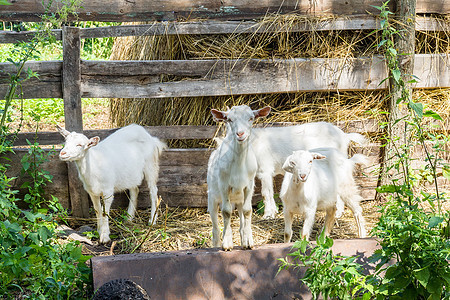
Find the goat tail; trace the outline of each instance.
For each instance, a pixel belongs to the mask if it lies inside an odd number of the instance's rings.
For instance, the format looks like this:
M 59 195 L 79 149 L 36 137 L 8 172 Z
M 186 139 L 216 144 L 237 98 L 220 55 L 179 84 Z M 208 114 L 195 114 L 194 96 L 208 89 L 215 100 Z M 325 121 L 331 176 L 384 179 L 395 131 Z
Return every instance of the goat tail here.
M 368 157 L 366 155 L 362 154 L 354 154 L 350 159 L 355 165 L 358 164 L 365 166 L 369 165 L 368 164 Z
M 368 143 L 368 139 L 364 136 L 358 133 L 347 133 L 348 138 L 352 141 L 362 146 L 366 146 Z
M 166 143 L 158 139 L 156 139 L 156 145 L 154 153 L 155 158 L 156 159 L 154 160 L 158 162 L 163 150 L 166 150 L 168 147 Z

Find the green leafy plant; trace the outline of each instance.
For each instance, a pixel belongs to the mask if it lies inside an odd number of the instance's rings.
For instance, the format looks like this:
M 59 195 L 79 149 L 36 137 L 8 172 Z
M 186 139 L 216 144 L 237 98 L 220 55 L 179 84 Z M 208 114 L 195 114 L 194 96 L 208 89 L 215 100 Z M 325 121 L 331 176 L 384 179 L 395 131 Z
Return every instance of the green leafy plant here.
M 381 208 L 381 216 L 371 233 L 378 238 L 381 248 L 375 251 L 369 260 L 377 265 L 374 274 L 364 276 L 354 261 L 349 258 L 335 256 L 330 252 L 332 241 L 319 236 L 316 247 L 309 250 L 307 241 L 298 241 L 294 245 L 298 250 L 292 253 L 296 261 L 281 260 L 281 268 L 307 266 L 306 276 L 300 280 L 308 286 L 316 299 L 321 292 L 324 298 L 347 299 L 361 297 L 365 299 L 450 299 L 450 228 L 450 212 L 444 210 L 442 204 L 449 197 L 440 191 L 438 183 L 439 176 L 450 180 L 450 168 L 441 157 L 449 140 L 447 136 L 435 132 L 435 127 L 427 124 L 442 120 L 438 113 L 428 109 L 422 103 L 412 100 L 407 85 L 415 81 L 414 75 L 402 74 L 399 65 L 399 56 L 404 54 L 397 51 L 394 42 L 395 35 L 403 34 L 390 24 L 388 2 L 384 2 L 382 6 L 376 8 L 380 10 L 381 40 L 377 47 L 385 54 L 389 75 L 385 80 L 394 81 L 400 90 L 396 103 L 406 108 L 406 114 L 392 122 L 404 125 L 404 133 L 409 137 L 400 140 L 398 136 L 385 135 L 386 145 L 392 145 L 389 172 L 389 182 L 377 188 L 378 192 L 384 195 L 386 203 Z M 411 154 L 411 149 L 422 149 L 424 159 L 414 158 Z M 393 124 L 381 123 L 382 128 Z
M 307 267 L 304 277 L 299 280 L 310 289 L 314 299 L 319 299 L 320 294 L 325 299 L 371 299 L 374 292 L 374 287 L 366 277 L 363 272 L 362 266 L 355 261 L 356 257 L 350 257 L 334 255 L 331 248 L 333 244 L 333 240 L 325 236 L 323 230 L 317 240 L 317 246 L 311 246 L 307 240 L 296 241 L 293 246 L 294 252 L 287 254 L 292 259 L 284 258 L 278 260 L 281 262 L 278 273 L 284 269 L 290 268 Z
M 51 180 L 51 176 L 46 172 L 42 170 L 42 163 L 47 159 L 48 153 L 43 150 L 35 143 L 29 143 L 29 151 L 22 160 L 22 173 L 27 175 L 29 180 L 23 186 L 27 191 L 23 198 L 19 198 L 18 193 L 11 185 L 13 180 L 7 174 L 9 166 L 5 164 L 0 164 L 0 299 L 17 299 L 21 298 L 36 299 L 73 299 L 88 298 L 92 283 L 90 276 L 90 270 L 86 263 L 89 257 L 82 254 L 79 242 L 67 242 L 59 239 L 56 219 L 64 220 L 65 212 L 59 204 L 56 198 L 45 199 L 42 188 Z M 17 97 L 23 106 L 21 96 L 21 85 L 27 80 L 38 75 L 29 70 L 24 69 L 27 60 L 37 58 L 39 52 L 35 49 L 38 42 L 45 41 L 45 35 L 41 32 L 29 43 L 22 43 L 12 51 L 12 56 L 6 59 L 16 67 L 16 72 L 10 76 L 10 82 L 9 89 L 2 104 L 0 130 L 0 156 L 12 151 L 9 125 L 10 117 L 9 109 Z M 22 199 L 29 203 L 30 209 L 20 209 L 16 203 Z M 36 122 L 40 117 L 39 112 L 36 112 Z M 52 15 L 55 20 L 57 15 Z
M 37 142 L 32 143 L 27 141 L 29 146 L 27 154 L 22 157 L 21 162 L 22 166 L 21 175 L 28 175 L 27 180 L 22 184 L 21 188 L 26 188 L 28 191 L 23 200 L 30 205 L 30 208 L 35 212 L 42 208 L 46 201 L 47 201 L 44 196 L 44 188 L 46 184 L 52 182 L 52 177 L 48 171 L 42 170 L 41 165 L 48 160 L 49 156 L 53 153 L 46 151 L 40 148 Z

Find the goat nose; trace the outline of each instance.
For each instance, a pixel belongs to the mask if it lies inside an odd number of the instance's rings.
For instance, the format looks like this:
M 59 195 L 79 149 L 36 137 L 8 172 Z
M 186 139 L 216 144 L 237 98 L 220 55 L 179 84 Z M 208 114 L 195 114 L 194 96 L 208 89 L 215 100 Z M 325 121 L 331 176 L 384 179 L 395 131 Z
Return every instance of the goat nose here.
M 242 137 L 244 134 L 244 132 L 238 132 L 236 133 L 238 137 Z
M 64 151 L 62 151 L 61 150 L 60 155 L 65 155 L 67 153 Z
M 305 174 L 301 174 L 300 177 L 303 181 L 306 177 L 306 175 Z

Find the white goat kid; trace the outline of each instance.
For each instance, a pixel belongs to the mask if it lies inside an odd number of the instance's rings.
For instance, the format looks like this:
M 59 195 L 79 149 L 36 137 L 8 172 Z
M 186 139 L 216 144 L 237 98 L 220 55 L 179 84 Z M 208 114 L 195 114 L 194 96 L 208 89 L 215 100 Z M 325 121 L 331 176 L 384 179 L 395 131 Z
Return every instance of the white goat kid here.
M 65 145 L 59 155 L 61 160 L 75 162 L 79 176 L 85 189 L 89 194 L 96 212 L 97 220 L 97 225 L 101 243 L 110 242 L 108 216 L 115 192 L 129 190 L 130 198 L 128 209 L 129 220 L 133 219 L 137 205 L 138 187 L 145 177 L 150 192 L 151 206 L 151 218 L 149 222 L 156 222 L 158 201 L 156 184 L 158 179 L 159 165 L 159 157 L 166 145 L 158 139 L 152 136 L 141 126 L 133 124 L 118 130 L 101 142 L 99 137 L 88 138 L 80 133 L 70 132 L 57 125 L 58 130 L 65 139 Z M 104 206 L 100 203 L 102 198 Z
M 225 112 L 212 109 L 211 112 L 216 121 L 224 121 L 227 125 L 227 134 L 216 150 L 211 155 L 208 164 L 207 182 L 208 184 L 208 211 L 211 217 L 213 228 L 213 234 L 212 241 L 214 247 L 220 247 L 220 231 L 218 221 L 218 210 L 221 205 L 224 225 L 222 248 L 225 250 L 231 250 L 233 246 L 231 226 L 231 216 L 233 205 L 237 208 L 240 220 L 240 228 L 241 244 L 243 248 L 248 249 L 253 248 L 253 242 L 251 225 L 252 205 L 252 199 L 254 187 L 254 179 L 257 169 L 257 162 L 251 146 L 252 122 L 257 118 L 267 116 L 270 111 L 270 107 L 266 107 L 259 110 L 252 110 L 246 105 L 232 107 L 229 111 Z
M 339 151 L 333 148 L 318 148 L 310 151 L 306 150 L 295 151 L 285 161 L 283 168 L 286 172 L 282 185 L 280 196 L 283 202 L 285 225 L 285 242 L 290 242 L 292 235 L 292 221 L 294 213 L 304 215 L 304 222 L 302 232 L 302 236 L 308 239 L 314 222 L 315 215 L 317 210 L 326 210 L 324 230 L 326 235 L 329 235 L 334 224 L 336 209 L 336 202 L 339 196 L 342 200 L 353 212 L 358 228 L 358 233 L 361 238 L 366 237 L 365 224 L 362 214 L 362 210 L 359 204 L 361 198 L 353 176 L 353 172 L 355 164 L 366 164 L 367 157 L 361 154 L 356 154 L 350 159 Z
M 368 141 L 365 137 L 357 133 L 346 133 L 336 126 L 326 122 L 315 122 L 295 126 L 281 127 L 255 128 L 253 134 L 252 144 L 258 163 L 258 170 L 256 175 L 261 181 L 261 191 L 264 201 L 264 218 L 271 218 L 275 217 L 278 210 L 274 201 L 273 180 L 274 176 L 285 173 L 282 167 L 287 157 L 297 150 L 307 150 L 322 147 L 332 147 L 337 149 L 342 153 L 347 155 L 348 147 L 351 141 L 353 141 L 361 145 L 365 145 Z M 342 205 L 340 205 L 340 211 L 344 211 Z M 337 204 L 343 204 L 339 199 Z

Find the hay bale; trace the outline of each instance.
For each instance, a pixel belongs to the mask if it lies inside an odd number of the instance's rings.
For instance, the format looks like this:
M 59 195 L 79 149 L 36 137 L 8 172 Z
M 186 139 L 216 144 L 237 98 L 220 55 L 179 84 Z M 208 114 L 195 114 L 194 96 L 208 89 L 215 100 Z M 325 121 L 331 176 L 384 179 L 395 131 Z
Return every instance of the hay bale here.
M 117 60 L 145 60 L 160 59 L 164 60 L 193 59 L 292 58 L 299 57 L 344 58 L 377 55 L 378 32 L 361 30 L 344 31 L 340 30 L 332 31 L 288 32 L 296 24 L 307 22 L 312 27 L 322 19 L 291 15 L 282 16 L 269 16 L 261 20 L 259 24 L 268 28 L 277 28 L 282 32 L 269 32 L 246 34 L 152 36 L 117 38 L 115 42 L 111 58 Z M 381 91 L 353 92 L 333 92 L 251 95 L 211 97 L 152 99 L 111 99 L 111 116 L 113 124 L 121 127 L 133 122 L 145 125 L 205 125 L 214 124 L 208 109 L 214 107 L 222 109 L 228 106 L 243 104 L 259 107 L 269 105 L 274 108 L 270 118 L 265 122 L 296 122 L 327 121 L 331 122 L 380 117 L 378 113 L 386 110 L 385 99 L 387 92 Z M 448 32 L 420 32 L 417 36 L 417 53 L 450 53 L 450 38 Z M 427 99 L 444 99 L 448 102 L 449 91 L 417 91 L 413 94 L 416 99 L 420 96 L 431 94 Z M 205 141 L 192 144 L 173 142 L 169 145 L 179 147 L 204 145 Z M 164 82 L 183 79 L 172 76 L 160 76 L 160 82 Z M 440 107 L 437 107 L 437 111 L 446 111 Z

